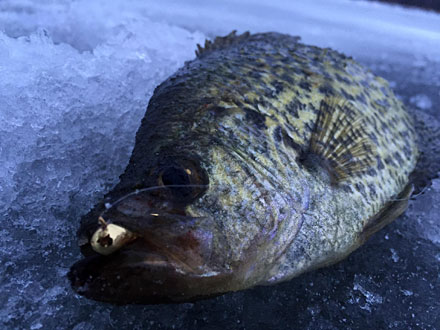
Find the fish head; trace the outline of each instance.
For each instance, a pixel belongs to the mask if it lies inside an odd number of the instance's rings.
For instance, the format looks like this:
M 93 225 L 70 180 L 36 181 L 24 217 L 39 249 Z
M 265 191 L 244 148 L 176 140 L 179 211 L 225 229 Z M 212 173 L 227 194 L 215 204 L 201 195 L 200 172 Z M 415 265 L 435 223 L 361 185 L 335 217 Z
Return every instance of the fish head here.
M 153 161 L 143 186 L 126 184 L 111 193 L 83 218 L 79 233 L 79 242 L 84 259 L 74 264 L 68 275 L 74 291 L 91 299 L 119 304 L 134 303 L 160 303 L 190 301 L 252 286 L 260 281 L 273 261 L 274 256 L 265 256 L 269 253 L 268 244 L 274 243 L 281 222 L 288 217 L 288 201 L 280 197 L 280 193 L 257 178 L 251 178 L 246 164 L 231 156 L 225 148 L 218 147 L 207 150 L 203 159 L 199 155 L 192 157 L 175 156 Z
M 82 219 L 79 231 L 79 243 L 85 258 L 72 266 L 69 277 L 75 291 L 89 298 L 115 303 L 153 303 L 189 301 L 247 288 L 264 281 L 270 274 L 269 270 L 280 257 L 298 230 L 304 202 L 303 191 L 287 191 L 287 187 L 293 187 L 269 163 L 265 164 L 257 154 L 256 148 L 245 148 L 241 142 L 245 137 L 252 138 L 248 144 L 255 146 L 266 145 L 266 135 L 257 119 L 255 125 L 245 125 L 246 115 L 241 109 L 221 106 L 224 95 L 216 92 L 209 71 L 190 70 L 190 65 L 198 66 L 197 62 L 191 62 L 179 73 L 157 87 L 150 101 L 147 112 L 137 133 L 135 146 L 129 163 L 117 186 Z M 241 127 L 246 130 L 237 132 L 237 127 Z

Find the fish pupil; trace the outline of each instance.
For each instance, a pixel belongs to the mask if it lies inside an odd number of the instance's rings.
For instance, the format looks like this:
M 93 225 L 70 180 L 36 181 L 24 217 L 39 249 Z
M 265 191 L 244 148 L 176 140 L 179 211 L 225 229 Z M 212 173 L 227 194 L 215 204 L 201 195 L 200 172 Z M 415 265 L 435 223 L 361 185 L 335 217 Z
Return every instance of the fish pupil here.
M 178 168 L 173 166 L 166 169 L 165 170 L 162 175 L 162 181 L 164 185 L 188 185 L 190 182 L 188 175 L 183 168 Z
M 163 185 L 167 186 L 171 186 L 169 188 L 173 194 L 177 197 L 181 197 L 183 198 L 191 196 L 193 192 L 193 188 L 189 187 L 173 187 L 176 186 L 182 186 L 191 184 L 189 176 L 184 169 L 179 167 L 172 166 L 165 169 L 162 174 L 161 178 Z

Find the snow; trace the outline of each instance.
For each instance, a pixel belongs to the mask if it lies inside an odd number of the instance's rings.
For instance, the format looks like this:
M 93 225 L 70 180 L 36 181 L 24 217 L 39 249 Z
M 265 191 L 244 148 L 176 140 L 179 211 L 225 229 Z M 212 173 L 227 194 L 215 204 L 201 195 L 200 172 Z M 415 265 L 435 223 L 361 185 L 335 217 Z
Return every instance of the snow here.
M 75 236 L 80 217 L 114 185 L 126 165 L 133 146 L 135 133 L 155 87 L 185 62 L 194 57 L 195 46 L 206 38 L 234 30 L 258 32 L 272 30 L 301 36 L 304 42 L 334 48 L 354 57 L 391 82 L 400 98 L 434 131 L 439 131 L 440 80 L 440 16 L 434 13 L 360 1 L 324 0 L 296 3 L 285 1 L 170 1 L 50 1 L 0 1 L 0 132 L 0 295 L 0 323 L 2 328 L 54 329 L 59 328 L 87 329 L 121 327 L 161 329 L 206 327 L 235 329 L 296 327 L 305 329 L 372 328 L 434 328 L 440 324 L 439 284 L 440 260 L 440 179 L 436 179 L 426 191 L 411 202 L 407 213 L 374 237 L 342 263 L 273 287 L 262 287 L 191 304 L 155 306 L 112 306 L 87 300 L 73 294 L 65 277 L 70 265 L 80 258 Z M 440 141 L 427 139 L 426 155 L 438 155 Z M 429 169 L 429 173 L 438 173 L 436 162 Z

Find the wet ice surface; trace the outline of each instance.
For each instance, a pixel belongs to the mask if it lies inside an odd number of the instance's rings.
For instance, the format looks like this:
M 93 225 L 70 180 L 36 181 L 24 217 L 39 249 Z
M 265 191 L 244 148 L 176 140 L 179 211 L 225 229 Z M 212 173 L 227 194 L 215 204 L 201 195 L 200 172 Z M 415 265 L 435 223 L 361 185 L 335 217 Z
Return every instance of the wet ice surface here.
M 440 227 L 439 223 L 440 179 L 435 180 L 430 188 L 411 202 L 406 214 L 380 232 L 343 262 L 276 286 L 257 288 L 191 304 L 117 307 L 87 300 L 72 293 L 65 276 L 71 264 L 81 257 L 74 238 L 80 217 L 114 184 L 127 163 L 134 141 L 134 135 L 155 86 L 193 56 L 195 45 L 206 37 L 226 33 L 233 29 L 257 31 L 271 30 L 301 35 L 305 42 L 334 48 L 351 55 L 390 81 L 399 97 L 413 110 L 431 133 L 423 139 L 423 148 L 429 161 L 440 156 L 438 135 L 440 98 L 440 17 L 436 14 L 369 3 L 337 1 L 316 1 L 309 5 L 295 6 L 278 1 L 253 3 L 249 1 L 199 6 L 196 1 L 174 4 L 167 0 L 147 5 L 137 2 L 115 1 L 92 5 L 85 1 L 35 4 L 29 1 L 0 2 L 0 5 L 0 57 L 0 217 L 2 225 L 0 231 L 0 320 L 2 327 L 35 329 L 62 328 L 84 329 L 111 328 L 192 329 L 196 327 L 212 329 L 296 328 L 315 329 L 365 328 L 430 329 L 440 328 Z M 427 161 L 421 172 L 436 174 L 438 162 Z

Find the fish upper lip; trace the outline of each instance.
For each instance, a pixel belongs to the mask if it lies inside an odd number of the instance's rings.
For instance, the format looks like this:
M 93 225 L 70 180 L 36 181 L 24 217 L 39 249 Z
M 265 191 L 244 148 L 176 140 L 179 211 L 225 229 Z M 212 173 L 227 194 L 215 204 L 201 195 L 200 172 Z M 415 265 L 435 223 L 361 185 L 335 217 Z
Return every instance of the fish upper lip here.
M 120 265 L 115 265 L 115 267 L 132 267 L 141 265 L 146 267 L 167 266 L 175 268 L 180 273 L 201 274 L 210 262 L 210 241 L 213 237 L 209 234 L 203 233 L 204 237 L 197 236 L 197 230 L 193 230 L 186 228 L 186 230 L 169 233 L 165 232 L 155 232 L 154 229 L 142 232 L 139 230 L 133 232 L 137 236 L 133 241 L 127 243 L 118 250 L 109 255 L 104 256 L 93 250 L 91 246 L 90 239 L 82 245 L 81 249 L 86 261 L 90 257 L 97 256 L 101 256 L 110 263 L 114 257 L 119 259 Z
M 191 228 L 193 228 L 197 219 L 199 220 L 203 218 L 196 218 L 186 215 L 162 212 L 159 216 L 148 214 L 142 217 L 129 217 L 119 212 L 109 217 L 105 217 L 108 224 L 112 224 L 120 226 L 131 232 L 136 237 L 135 241 L 153 233 L 156 231 L 171 231 L 175 234 L 183 233 Z M 86 256 L 97 253 L 92 250 L 90 242 L 93 235 L 102 225 L 99 222 L 97 217 L 96 222 L 93 224 L 89 222 L 88 226 L 78 231 L 78 244 L 81 248 L 82 254 Z M 132 242 L 125 245 L 130 246 Z

